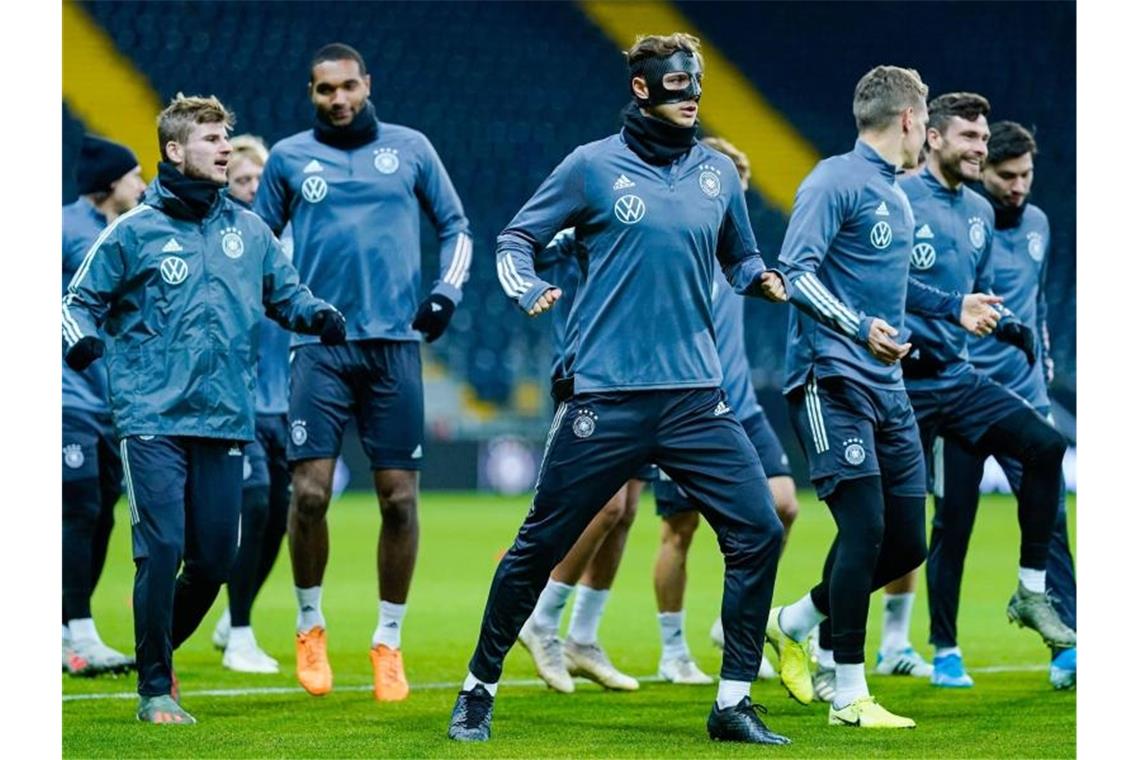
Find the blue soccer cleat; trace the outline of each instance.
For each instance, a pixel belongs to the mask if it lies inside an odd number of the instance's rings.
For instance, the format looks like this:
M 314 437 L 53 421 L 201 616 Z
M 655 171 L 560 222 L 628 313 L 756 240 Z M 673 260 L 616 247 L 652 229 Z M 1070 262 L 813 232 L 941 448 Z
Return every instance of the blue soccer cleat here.
M 949 654 L 941 656 L 935 656 L 933 663 L 933 671 L 931 675 L 931 682 L 933 686 L 948 688 L 973 688 L 974 682 L 965 669 L 962 657 L 958 654 Z
M 1070 648 L 1060 651 L 1053 659 L 1050 666 L 1049 680 L 1054 689 L 1062 690 L 1074 688 L 1076 684 L 1076 648 Z

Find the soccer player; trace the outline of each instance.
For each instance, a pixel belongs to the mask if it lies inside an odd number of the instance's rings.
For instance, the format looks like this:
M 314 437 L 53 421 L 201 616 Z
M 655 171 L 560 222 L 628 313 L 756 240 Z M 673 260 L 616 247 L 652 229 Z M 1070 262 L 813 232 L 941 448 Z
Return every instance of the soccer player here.
M 643 487 L 642 481 L 634 478 L 621 486 L 589 524 L 561 562 L 552 570 L 531 614 L 519 632 L 518 640 L 530 653 L 539 676 L 554 690 L 564 693 L 574 692 L 573 675 L 582 675 L 607 688 L 626 691 L 637 690 L 640 685 L 637 680 L 614 667 L 598 640 L 598 631 L 608 596 L 617 572 Z M 553 338 L 552 390 L 565 375 L 567 321 L 580 278 L 580 257 L 586 253 L 577 243 L 574 230 L 569 228 L 559 232 L 547 246 L 535 255 L 534 269 L 545 278 L 559 283 L 562 296 L 552 308 Z M 572 593 L 576 593 L 566 642 L 558 636 L 561 615 Z
M 106 367 L 100 365 L 76 372 L 64 363 L 62 374 L 62 450 L 63 668 L 73 675 L 91 676 L 106 672 L 124 672 L 132 667 L 135 660 L 103 644 L 91 614 L 90 600 L 103 569 L 114 520 L 114 507 L 121 493 L 122 466 L 112 430 L 108 399 Z M 63 207 L 62 283 L 64 293 L 89 248 L 107 225 L 136 206 L 145 187 L 137 158 L 128 147 L 91 135 L 84 136 L 77 166 L 78 201 Z
M 895 178 L 899 170 L 916 164 L 925 136 L 927 87 L 914 70 L 878 65 L 858 80 L 852 107 L 859 135 L 853 151 L 822 161 L 799 187 L 779 259 L 788 277 L 790 299 L 796 307 L 789 324 L 785 392 L 818 496 L 827 503 L 839 530 L 824 566 L 823 581 L 795 603 L 772 611 L 766 634 L 779 654 L 779 677 L 795 699 L 807 705 L 813 694 L 804 644 L 811 630 L 828 616 L 833 623 L 836 688 L 829 712 L 829 724 L 870 728 L 912 728 L 915 721 L 888 712 L 869 694 L 864 671 L 864 648 L 869 598 L 873 590 L 919 566 L 925 557 L 925 466 L 916 421 L 904 388 L 899 360 L 910 350 L 903 323 L 905 310 L 914 310 L 982 334 L 993 328 L 998 316 L 990 304 L 1000 299 L 984 294 L 950 295 L 907 279 L 915 220 Z
M 1046 388 L 1052 377 L 1052 363 L 1049 357 L 1044 278 L 1050 238 L 1048 219 L 1042 210 L 1029 202 L 1037 147 L 1032 134 L 1020 124 L 1005 121 L 992 124 L 987 158 L 981 172 L 983 196 L 993 209 L 994 227 L 990 260 L 993 272 L 992 288 L 1032 333 L 1032 339 L 1021 346 L 994 340 L 971 340 L 968 346 L 969 360 L 978 371 L 1030 404 L 1042 417 L 1049 418 L 1050 402 Z M 935 441 L 935 518 L 927 570 L 931 620 L 931 640 L 939 651 L 933 683 L 938 686 L 967 687 L 973 685 L 958 648 L 956 621 L 965 554 L 977 513 L 985 453 L 948 435 Z M 1064 484 L 1058 486 L 1057 511 L 1044 565 L 1046 590 L 1061 623 L 1076 632 L 1076 585 L 1065 510 Z M 958 163 L 946 160 L 949 145 L 964 127 L 982 128 L 984 113 L 971 121 L 946 102 L 951 116 L 941 134 L 940 163 L 932 169 L 932 176 L 959 178 Z M 1051 682 L 1057 688 L 1072 687 L 1076 678 L 1076 648 L 1060 643 L 1052 645 Z M 1005 452 L 997 457 L 1018 497 L 1028 496 L 1022 462 Z M 945 255 L 936 237 L 925 242 L 935 257 Z M 932 257 L 917 249 L 911 265 L 926 264 Z M 980 110 L 981 102 L 960 96 L 960 110 L 972 102 Z M 944 229 L 932 224 L 930 230 L 940 237 Z M 969 173 L 976 176 L 976 168 L 971 161 Z M 1022 347 L 1027 344 L 1033 349 L 1027 354 Z
M 726 563 L 723 607 L 726 647 L 718 694 L 706 724 L 712 739 L 777 744 L 789 742 L 763 725 L 748 692 L 757 672 L 782 532 L 758 458 L 720 388 L 722 377 L 713 334 L 711 290 L 718 262 L 736 291 L 781 301 L 785 296 L 781 276 L 767 269 L 758 252 L 734 167 L 727 157 L 698 143 L 695 136 L 702 69 L 698 40 L 688 34 L 640 37 L 628 52 L 629 79 L 634 98 L 625 111 L 622 132 L 575 149 L 548 177 L 498 238 L 497 261 L 500 281 L 508 295 L 532 317 L 550 309 L 562 292 L 535 275 L 532 258 L 561 230 L 573 226 L 586 270 L 569 316 L 566 374 L 555 387 L 559 404 L 551 425 L 532 507 L 494 576 L 474 657 L 452 713 L 449 737 L 464 741 L 487 741 L 504 659 L 552 570 L 611 496 L 646 464 L 654 462 L 695 497 L 718 535 Z
M 744 301 L 732 291 L 719 271 L 713 287 L 713 317 L 718 355 L 724 375 L 723 385 L 728 400 L 756 450 L 765 473 L 777 513 L 784 529 L 784 547 L 798 511 L 798 505 L 788 459 L 761 406 L 757 403 L 744 342 Z M 685 637 L 683 603 L 686 584 L 686 560 L 694 534 L 699 524 L 699 510 L 679 485 L 666 477 L 660 477 L 653 483 L 657 514 L 662 518 L 662 535 L 654 570 L 654 585 L 662 647 L 657 676 L 671 683 L 699 685 L 712 683 L 713 679 L 701 671 L 693 659 Z M 747 190 L 751 170 L 748 156 L 723 138 L 708 137 L 702 140 L 704 144 L 727 155 L 734 162 L 743 192 Z M 714 644 L 723 649 L 724 643 L 723 625 L 718 617 L 711 631 Z M 762 656 L 759 677 L 772 679 L 776 674 L 766 658 Z
M 401 631 L 418 548 L 418 490 L 423 451 L 423 393 L 419 340 L 436 341 L 448 326 L 468 276 L 472 249 L 466 216 L 446 170 L 427 137 L 411 128 L 377 121 L 364 60 L 354 48 L 336 42 L 319 49 L 310 61 L 308 92 L 316 113 L 313 127 L 277 143 L 271 151 L 253 207 L 277 234 L 292 222 L 295 266 L 314 291 L 335 301 L 346 312 L 349 345 L 334 348 L 318 345 L 311 339 L 295 339 L 291 369 L 288 458 L 294 468 L 288 534 L 298 606 L 296 649 L 298 680 L 311 695 L 324 695 L 333 688 L 320 595 L 328 556 L 327 516 L 336 461 L 347 421 L 354 417 L 371 466 L 382 522 L 377 551 L 379 619 L 370 642 L 376 700 L 403 701 L 409 692 L 401 649 Z M 420 302 L 420 211 L 425 211 L 439 232 L 441 272 L 428 297 Z
M 136 569 L 133 605 L 139 681 L 138 719 L 150 723 L 194 724 L 173 693 L 172 651 L 194 632 L 230 571 L 237 548 L 241 506 L 242 443 L 254 439 L 253 387 L 259 323 L 263 310 L 285 326 L 317 335 L 329 343 L 344 342 L 344 317 L 302 285 L 270 230 L 256 215 L 227 199 L 223 191 L 231 148 L 227 136 L 233 117 L 215 97 L 185 97 L 179 94 L 157 118 L 162 162 L 140 205 L 115 219 L 97 238 L 73 277 L 62 305 L 62 327 L 68 365 L 81 371 L 106 352 L 112 413 L 125 475 Z
M 251 612 L 254 599 L 273 567 L 285 532 L 289 501 L 290 475 L 286 454 L 287 437 L 289 333 L 270 318 L 261 319 L 257 370 L 255 440 L 244 448 L 243 484 L 240 543 L 236 560 L 227 582 L 229 604 L 214 630 L 211 641 L 223 651 L 223 666 L 231 670 L 248 673 L 277 673 L 278 662 L 259 647 L 251 625 Z M 233 148 L 227 168 L 229 197 L 249 208 L 257 191 L 268 153 L 262 139 L 251 135 L 238 135 L 229 140 Z M 283 237 L 282 244 L 289 258 L 288 248 Z

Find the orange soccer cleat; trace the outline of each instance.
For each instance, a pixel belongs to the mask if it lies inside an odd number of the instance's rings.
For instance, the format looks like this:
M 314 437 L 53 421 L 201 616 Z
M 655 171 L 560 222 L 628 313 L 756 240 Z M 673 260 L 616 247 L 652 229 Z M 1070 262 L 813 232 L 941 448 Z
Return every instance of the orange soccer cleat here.
M 316 696 L 323 696 L 332 690 L 332 672 L 328 661 L 326 633 L 323 627 L 317 626 L 306 632 L 297 632 L 296 640 L 297 676 L 300 683 L 309 694 Z
M 405 676 L 401 651 L 397 649 L 393 649 L 383 644 L 379 644 L 370 649 L 370 658 L 373 666 L 374 682 L 373 694 L 378 701 L 401 701 L 407 698 L 410 688 Z

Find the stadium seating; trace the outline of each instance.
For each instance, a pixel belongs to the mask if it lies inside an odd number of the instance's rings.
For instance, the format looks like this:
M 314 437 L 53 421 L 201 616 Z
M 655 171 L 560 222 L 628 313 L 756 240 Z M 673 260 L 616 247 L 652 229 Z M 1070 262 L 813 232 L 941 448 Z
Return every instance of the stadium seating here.
M 308 56 L 323 43 L 339 39 L 358 48 L 370 65 L 374 101 L 382 119 L 409 125 L 426 133 L 442 157 L 463 200 L 475 235 L 475 259 L 464 301 L 447 336 L 430 349 L 451 374 L 470 383 L 479 399 L 506 404 L 520 380 L 543 381 L 549 364 L 549 321 L 526 319 L 502 296 L 491 261 L 495 237 L 547 173 L 575 146 L 615 131 L 626 94 L 620 82 L 626 69 L 617 48 L 570 3 L 311 3 L 89 2 L 84 7 L 165 100 L 177 93 L 215 93 L 238 114 L 238 128 L 275 141 L 310 125 L 313 113 L 305 94 Z M 1050 286 L 1051 323 L 1060 382 L 1075 388 L 1075 199 L 1075 59 L 1048 60 L 1055 46 L 1034 45 L 1034 39 L 1072 39 L 1075 9 L 1068 4 L 1039 4 L 1034 30 L 1016 50 L 998 42 L 1016 12 L 1006 4 L 906 5 L 907 28 L 941 30 L 960 44 L 961 56 L 949 58 L 920 38 L 897 35 L 898 4 L 795 3 L 733 4 L 686 2 L 677 4 L 706 38 L 714 42 L 823 155 L 848 149 L 854 136 L 847 103 L 857 75 L 880 61 L 884 38 L 890 37 L 894 62 L 919 67 L 935 94 L 949 89 L 978 89 L 992 99 L 996 118 L 1013 118 L 1037 126 L 1042 147 L 1035 198 L 1052 216 L 1054 241 Z M 748 348 L 758 387 L 780 386 L 787 315 L 784 307 L 749 302 Z M 750 209 L 764 255 L 775 258 L 786 220 L 756 193 L 749 192 Z M 64 105 L 64 201 L 75 193 L 69 169 L 83 128 Z M 427 278 L 435 271 L 435 246 L 431 226 L 424 224 Z

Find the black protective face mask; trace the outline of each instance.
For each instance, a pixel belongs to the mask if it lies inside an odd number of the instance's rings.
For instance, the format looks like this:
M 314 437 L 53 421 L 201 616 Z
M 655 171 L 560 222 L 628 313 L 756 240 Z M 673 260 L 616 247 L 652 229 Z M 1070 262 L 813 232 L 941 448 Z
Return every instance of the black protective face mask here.
M 370 100 L 366 100 L 363 107 L 346 126 L 334 126 L 318 110 L 314 122 L 314 135 L 318 141 L 336 148 L 346 150 L 358 148 L 375 140 L 379 130 L 374 107 Z
M 631 102 L 622 112 L 624 126 L 623 130 L 627 144 L 642 160 L 654 165 L 667 165 L 688 152 L 696 143 L 697 125 L 682 127 L 642 114 L 638 104 Z
M 701 95 L 701 85 L 702 71 L 695 54 L 679 49 L 667 57 L 656 57 L 639 60 L 630 67 L 632 91 L 632 77 L 640 76 L 645 79 L 649 92 L 648 98 L 643 99 L 634 94 L 635 101 L 643 108 L 662 104 L 683 102 L 691 100 L 699 102 Z M 668 73 L 683 72 L 689 74 L 689 83 L 686 88 L 678 90 L 665 88 L 663 80 Z

